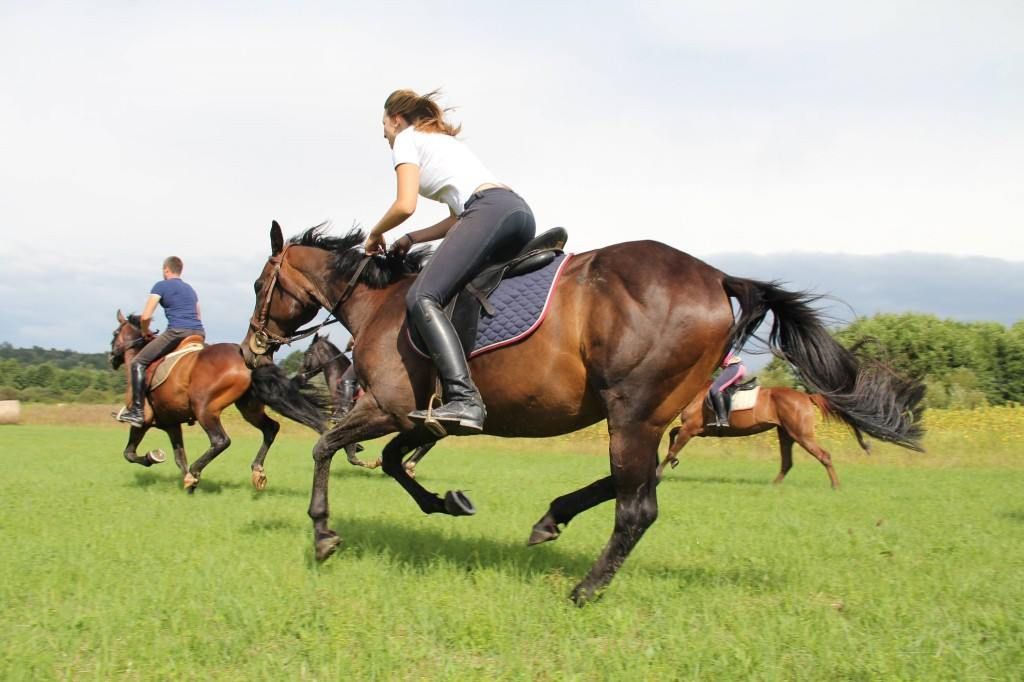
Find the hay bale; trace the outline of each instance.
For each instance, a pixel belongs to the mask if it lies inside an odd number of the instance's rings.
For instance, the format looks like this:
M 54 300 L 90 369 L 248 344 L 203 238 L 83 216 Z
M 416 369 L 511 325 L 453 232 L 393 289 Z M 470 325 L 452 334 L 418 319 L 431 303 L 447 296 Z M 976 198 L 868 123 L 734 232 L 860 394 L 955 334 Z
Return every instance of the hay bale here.
M 21 408 L 20 401 L 16 400 L 4 400 L 0 402 L 0 425 L 11 424 L 16 424 L 20 423 L 21 415 Z

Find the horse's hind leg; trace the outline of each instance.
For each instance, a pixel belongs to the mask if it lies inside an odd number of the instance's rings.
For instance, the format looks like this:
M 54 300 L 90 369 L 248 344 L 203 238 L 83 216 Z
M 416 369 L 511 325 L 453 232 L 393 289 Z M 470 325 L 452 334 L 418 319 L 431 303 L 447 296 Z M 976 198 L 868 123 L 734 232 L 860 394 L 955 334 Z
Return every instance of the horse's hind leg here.
M 577 605 L 582 605 L 607 586 L 648 527 L 656 520 L 658 512 L 656 492 L 657 486 L 656 470 L 658 446 L 662 430 L 643 423 L 633 423 L 616 427 L 610 423 L 611 439 L 610 452 L 616 503 L 614 530 L 609 541 L 588 574 L 572 591 L 571 598 Z
M 829 453 L 817 443 L 812 434 L 805 434 L 800 436 L 794 436 L 799 444 L 820 462 L 825 468 L 829 477 L 832 489 L 838 489 L 840 484 Z
M 184 477 L 184 488 L 192 494 L 199 482 L 203 469 L 222 452 L 229 447 L 231 442 L 220 421 L 220 417 L 219 413 L 205 413 L 197 415 L 197 419 L 210 440 L 210 448 L 190 466 Z
M 776 484 L 780 484 L 791 469 L 793 464 L 792 452 L 793 448 L 794 440 L 787 430 L 780 426 L 777 429 L 779 439 L 780 455 L 781 460 L 780 471 L 772 483 Z
M 237 407 L 245 420 L 260 430 L 263 436 L 263 440 L 256 456 L 251 464 L 252 476 L 252 484 L 256 490 L 260 491 L 266 489 L 267 479 L 264 467 L 265 458 L 279 431 L 280 424 L 268 416 L 263 405 L 248 394 L 246 394 L 235 403 Z

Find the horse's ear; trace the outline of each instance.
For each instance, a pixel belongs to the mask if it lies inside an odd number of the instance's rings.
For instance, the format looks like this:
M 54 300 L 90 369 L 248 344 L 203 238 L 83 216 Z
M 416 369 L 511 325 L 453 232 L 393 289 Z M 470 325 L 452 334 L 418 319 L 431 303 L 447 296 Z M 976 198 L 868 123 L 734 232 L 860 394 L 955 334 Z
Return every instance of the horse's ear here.
M 272 251 L 272 255 L 278 255 L 283 249 L 284 244 L 282 230 L 280 226 L 276 220 L 273 220 L 270 235 Z
M 117 311 L 117 320 L 120 324 L 124 324 L 126 322 L 126 318 L 123 316 L 122 312 L 119 308 Z

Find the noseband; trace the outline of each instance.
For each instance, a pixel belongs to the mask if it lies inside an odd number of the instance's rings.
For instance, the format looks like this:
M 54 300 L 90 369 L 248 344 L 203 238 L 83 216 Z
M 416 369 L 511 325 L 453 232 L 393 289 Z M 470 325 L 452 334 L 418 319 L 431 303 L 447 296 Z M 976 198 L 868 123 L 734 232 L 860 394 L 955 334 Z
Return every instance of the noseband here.
M 338 321 L 336 311 L 352 294 L 362 273 L 372 257 L 368 255 L 364 255 L 338 300 L 332 305 L 319 291 L 313 290 L 307 292 L 315 298 L 322 308 L 326 309 L 330 314 L 324 322 L 286 337 L 277 335 L 269 331 L 267 327 L 272 296 L 275 288 L 283 277 L 282 268 L 288 250 L 293 244 L 287 244 L 280 253 L 268 259 L 274 265 L 268 285 L 265 289 L 266 295 L 262 305 L 250 320 L 250 327 L 253 332 L 249 342 L 250 350 L 256 355 L 262 355 L 275 350 L 281 346 L 290 344 L 315 333 L 325 326 Z

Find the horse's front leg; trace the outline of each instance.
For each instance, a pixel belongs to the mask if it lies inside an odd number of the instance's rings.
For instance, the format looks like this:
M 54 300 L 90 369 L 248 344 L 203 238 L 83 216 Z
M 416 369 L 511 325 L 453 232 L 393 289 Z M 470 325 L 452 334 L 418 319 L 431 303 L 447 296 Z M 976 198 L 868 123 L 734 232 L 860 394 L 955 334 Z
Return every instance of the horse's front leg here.
M 314 471 L 311 497 L 308 513 L 313 523 L 315 551 L 317 561 L 327 560 L 341 542 L 340 536 L 328 527 L 329 511 L 328 495 L 331 463 L 334 455 L 339 449 L 362 440 L 373 439 L 396 431 L 398 427 L 396 419 L 382 411 L 372 395 L 366 395 L 343 422 L 323 434 L 313 449 Z
M 471 501 L 460 491 L 448 491 L 443 498 L 427 490 L 413 479 L 403 459 L 405 455 L 414 450 L 426 452 L 436 441 L 436 436 L 420 427 L 401 433 L 390 441 L 384 448 L 382 456 L 383 471 L 396 480 L 414 500 L 425 514 L 444 513 L 455 516 L 474 515 L 476 510 Z
M 137 455 L 137 449 L 149 427 L 149 425 L 141 427 L 132 426 L 130 430 L 129 438 L 123 453 L 124 458 L 129 462 L 148 467 L 155 463 L 159 463 L 164 460 L 158 457 L 150 459 L 151 452 L 141 456 Z M 152 452 L 159 452 L 158 450 Z

